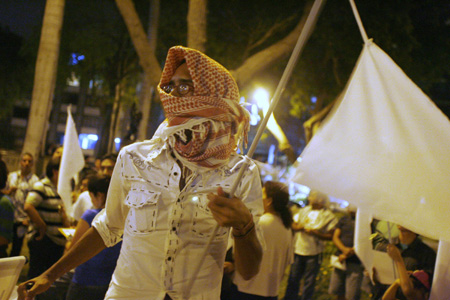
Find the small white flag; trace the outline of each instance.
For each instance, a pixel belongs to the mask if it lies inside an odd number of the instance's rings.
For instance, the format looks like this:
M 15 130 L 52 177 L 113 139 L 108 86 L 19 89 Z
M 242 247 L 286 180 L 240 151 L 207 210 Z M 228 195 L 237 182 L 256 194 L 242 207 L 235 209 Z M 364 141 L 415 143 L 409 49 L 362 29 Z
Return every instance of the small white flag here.
M 64 203 L 67 215 L 71 215 L 72 209 L 72 195 L 71 180 L 82 170 L 85 164 L 84 157 L 80 146 L 75 124 L 71 114 L 71 108 L 69 105 L 67 113 L 67 120 L 63 145 L 63 152 L 60 165 L 58 185 L 57 190 Z

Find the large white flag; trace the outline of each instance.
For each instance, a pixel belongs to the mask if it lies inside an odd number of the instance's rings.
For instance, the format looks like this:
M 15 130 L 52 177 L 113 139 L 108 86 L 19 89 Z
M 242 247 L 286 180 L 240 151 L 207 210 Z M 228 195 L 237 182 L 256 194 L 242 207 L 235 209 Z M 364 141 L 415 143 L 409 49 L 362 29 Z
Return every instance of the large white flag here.
M 71 194 L 72 192 L 71 181 L 85 165 L 84 157 L 80 146 L 75 124 L 72 117 L 70 107 L 69 105 L 67 113 L 68 114 L 63 145 L 63 152 L 60 165 L 58 185 L 57 190 L 62 199 L 63 199 L 67 215 L 71 215 L 72 209 L 72 199 Z
M 450 241 L 450 190 L 449 186 L 450 172 L 450 121 L 422 91 L 411 81 L 389 56 L 370 40 L 365 45 L 351 77 L 336 106 L 302 153 L 301 160 L 295 167 L 293 181 L 325 192 L 339 199 L 344 199 L 357 206 L 364 215 L 400 224 L 420 234 L 436 239 Z

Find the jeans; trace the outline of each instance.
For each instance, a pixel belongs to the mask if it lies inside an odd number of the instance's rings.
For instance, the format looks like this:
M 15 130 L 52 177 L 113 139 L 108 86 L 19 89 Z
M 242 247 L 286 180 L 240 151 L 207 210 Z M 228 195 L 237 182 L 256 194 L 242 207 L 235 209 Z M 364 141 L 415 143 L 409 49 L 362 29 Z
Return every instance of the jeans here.
M 299 300 L 298 295 L 300 286 L 300 282 L 303 277 L 304 279 L 304 283 L 302 293 L 301 300 L 311 300 L 314 292 L 315 283 L 315 279 L 317 275 L 320 268 L 320 254 L 311 256 L 304 256 L 296 254 L 295 253 L 294 262 L 291 266 L 286 292 L 284 300 Z

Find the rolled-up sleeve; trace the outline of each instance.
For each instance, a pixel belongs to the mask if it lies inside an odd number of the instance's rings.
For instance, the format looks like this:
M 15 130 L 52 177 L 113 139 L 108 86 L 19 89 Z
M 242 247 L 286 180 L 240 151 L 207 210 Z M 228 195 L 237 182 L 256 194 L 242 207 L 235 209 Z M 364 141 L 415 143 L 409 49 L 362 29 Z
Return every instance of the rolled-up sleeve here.
M 126 153 L 123 149 L 119 154 L 111 179 L 106 202 L 106 206 L 95 218 L 92 223 L 92 225 L 97 231 L 102 238 L 106 246 L 109 247 L 113 246 L 122 240 L 123 231 L 129 208 L 125 205 L 124 201 L 129 189 L 129 185 L 127 181 L 124 181 L 124 159 L 126 159 Z

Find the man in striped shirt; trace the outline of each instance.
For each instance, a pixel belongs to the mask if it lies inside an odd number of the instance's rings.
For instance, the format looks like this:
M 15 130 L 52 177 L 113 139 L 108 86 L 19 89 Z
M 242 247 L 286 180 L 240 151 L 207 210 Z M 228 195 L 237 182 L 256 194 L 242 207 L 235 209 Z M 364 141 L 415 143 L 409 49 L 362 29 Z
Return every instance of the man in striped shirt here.
M 40 274 L 48 268 L 62 256 L 66 241 L 63 235 L 59 232 L 58 228 L 63 227 L 67 227 L 69 223 L 65 214 L 63 202 L 57 191 L 57 186 L 59 174 L 59 170 L 60 158 L 50 160 L 46 167 L 46 177 L 34 184 L 32 190 L 28 193 L 24 207 L 25 211 L 28 215 L 33 225 L 33 233 L 28 242 L 28 246 L 30 251 L 30 265 L 28 277 L 32 278 Z

